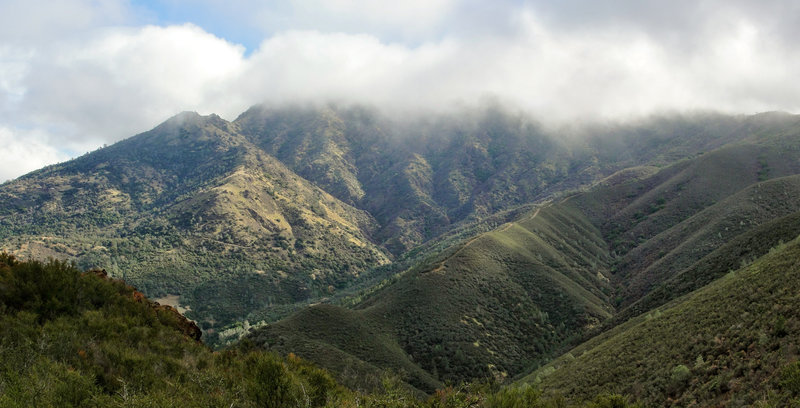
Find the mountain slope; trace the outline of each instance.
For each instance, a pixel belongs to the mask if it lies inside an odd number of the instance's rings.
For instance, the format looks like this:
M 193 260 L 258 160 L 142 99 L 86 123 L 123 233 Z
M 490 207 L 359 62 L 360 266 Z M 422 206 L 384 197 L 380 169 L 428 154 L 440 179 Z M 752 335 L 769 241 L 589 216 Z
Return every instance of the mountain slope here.
M 450 225 L 473 215 L 486 215 L 511 206 L 528 202 L 556 179 L 567 175 L 566 148 L 558 145 L 535 123 L 524 117 L 493 109 L 476 113 L 477 120 L 465 117 L 438 117 L 413 119 L 400 124 L 366 108 L 318 107 L 272 109 L 254 106 L 234 121 L 250 139 L 298 173 L 341 199 L 373 214 L 383 227 L 377 237 L 396 255 L 446 231 Z
M 256 332 L 251 338 L 265 347 L 285 352 L 292 350 L 336 372 L 341 372 L 337 361 L 328 360 L 320 350 L 332 346 L 349 359 L 406 372 L 409 383 L 427 391 L 438 384 L 417 372 L 417 366 L 435 379 L 449 381 L 486 377 L 504 378 L 518 376 L 544 362 L 568 342 L 615 325 L 719 278 L 731 268 L 720 270 L 718 265 L 738 266 L 783 240 L 795 238 L 794 228 L 784 226 L 799 209 L 800 176 L 776 177 L 800 172 L 796 152 L 750 141 L 726 147 L 658 170 L 635 168 L 608 178 L 592 190 L 546 204 L 488 232 L 481 233 L 432 255 L 375 290 L 349 310 L 324 305 L 336 315 L 338 324 L 302 326 L 295 323 L 314 320 L 316 306 Z M 352 320 L 370 326 L 372 335 L 349 334 L 337 328 Z M 389 360 L 374 357 L 371 351 L 383 344 L 404 352 Z M 764 166 L 770 166 L 773 178 L 759 183 Z M 378 345 L 363 338 L 381 339 Z M 624 307 L 619 315 L 614 306 Z
M 368 237 L 378 227 L 370 215 L 343 203 L 298 176 L 237 133 L 235 126 L 215 116 L 204 117 L 185 112 L 151 131 L 61 165 L 52 166 L 3 185 L 0 194 L 2 247 L 23 256 L 77 258 L 81 266 L 106 266 L 112 275 L 123 277 L 153 297 L 177 295 L 207 329 L 241 320 L 253 309 L 305 300 L 311 296 L 333 292 L 367 269 L 388 262 L 388 258 Z
M 588 193 L 574 197 L 575 203 L 602 231 L 616 257 L 614 279 L 619 288 L 619 301 L 623 306 L 632 303 L 678 271 L 687 267 L 738 235 L 760 224 L 796 211 L 797 177 L 790 177 L 756 184 L 761 180 L 771 179 L 800 173 L 800 145 L 789 149 L 772 144 L 764 145 L 753 141 L 725 147 L 693 159 L 677 163 L 653 174 L 608 186 L 601 186 Z M 797 132 L 788 138 L 797 138 Z M 765 168 L 771 169 L 765 174 Z
M 778 246 L 749 266 L 740 269 L 699 290 L 619 326 L 583 344 L 537 372 L 526 380 L 539 382 L 542 388 L 580 399 L 599 389 L 628 393 L 650 405 L 752 406 L 758 404 L 787 406 L 790 399 L 799 397 L 797 383 L 797 343 L 800 315 L 797 307 L 800 276 L 800 240 L 796 240 Z
M 598 231 L 580 217 L 580 213 L 565 204 L 560 207 L 547 206 L 532 211 L 517 221 L 477 236 L 423 262 L 405 273 L 393 284 L 380 289 L 352 310 L 330 305 L 313 306 L 279 322 L 257 330 L 249 339 L 260 345 L 284 352 L 292 351 L 338 373 L 342 374 L 342 351 L 351 360 L 402 372 L 411 385 L 430 392 L 444 381 L 457 381 L 492 376 L 501 379 L 521 373 L 543 359 L 565 340 L 611 315 L 607 297 L 607 278 L 600 272 L 609 261 Z M 343 378 L 354 386 L 361 385 L 359 378 Z M 335 355 L 328 352 L 329 347 L 337 350 Z

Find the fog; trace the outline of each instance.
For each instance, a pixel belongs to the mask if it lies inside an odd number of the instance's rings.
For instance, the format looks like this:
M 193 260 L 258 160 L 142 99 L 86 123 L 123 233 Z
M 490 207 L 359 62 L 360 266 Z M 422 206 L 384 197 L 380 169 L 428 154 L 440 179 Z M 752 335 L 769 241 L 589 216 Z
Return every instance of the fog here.
M 476 106 L 489 99 L 520 110 L 553 128 L 579 120 L 599 121 L 632 119 L 658 112 L 689 112 L 701 110 L 748 114 L 770 110 L 800 111 L 798 21 L 800 9 L 793 1 L 680 1 L 667 3 L 652 1 L 498 1 L 490 6 L 469 0 L 378 2 L 351 0 L 307 0 L 265 5 L 261 2 L 242 0 L 230 2 L 169 0 L 148 2 L 63 0 L 55 2 L 11 0 L 0 3 L 0 140 L 15 159 L 0 163 L 0 181 L 150 129 L 177 112 L 188 110 L 218 114 L 230 121 L 254 103 L 279 104 L 330 101 L 370 105 L 395 115 Z

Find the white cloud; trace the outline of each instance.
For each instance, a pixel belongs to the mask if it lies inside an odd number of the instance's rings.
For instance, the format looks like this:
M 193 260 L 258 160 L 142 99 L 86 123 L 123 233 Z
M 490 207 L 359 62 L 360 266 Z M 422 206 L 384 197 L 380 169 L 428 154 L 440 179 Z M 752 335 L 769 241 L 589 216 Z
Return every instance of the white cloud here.
M 3 0 L 0 4 L 0 39 L 18 44 L 40 44 L 79 30 L 104 25 L 123 24 L 129 20 L 131 11 L 126 0 L 104 0 L 100 1 L 84 0 Z
M 794 78 L 800 70 L 800 47 L 794 40 L 797 29 L 784 1 L 773 1 L 756 11 L 746 3 L 710 2 L 714 7 L 685 2 L 678 8 L 651 12 L 623 1 L 621 10 L 574 0 L 556 6 L 534 1 L 521 5 L 505 1 L 496 3 L 499 11 L 484 15 L 476 2 L 452 0 L 397 2 L 390 8 L 377 7 L 374 2 L 349 0 L 299 0 L 271 8 L 254 7 L 250 0 L 234 1 L 224 16 L 236 16 L 249 24 L 267 20 L 275 30 L 248 56 L 243 48 L 192 24 L 168 26 L 128 26 L 134 13 L 123 3 L 111 1 L 98 8 L 93 1 L 61 0 L 37 17 L 28 40 L 0 29 L 3 41 L 0 47 L 0 124 L 6 129 L 3 137 L 17 150 L 28 144 L 54 161 L 63 150 L 83 152 L 148 129 L 181 110 L 215 112 L 230 120 L 252 104 L 263 102 L 314 101 L 332 99 L 375 104 L 392 109 L 437 109 L 461 103 L 470 104 L 489 94 L 552 120 L 646 114 L 656 110 L 714 109 L 749 113 L 766 110 L 800 111 L 800 86 Z M 9 162 L 0 164 L 0 174 L 21 175 L 22 169 Z M 66 21 L 51 27 L 47 24 L 60 9 Z M 11 20 L 0 6 L 0 21 L 25 26 Z M 205 0 L 207 7 L 222 8 L 223 1 Z M 7 129 L 35 129 L 24 134 Z M 104 16 L 114 25 L 103 26 Z
M 191 25 L 163 27 L 149 26 L 133 29 L 108 29 L 96 31 L 92 40 L 86 42 L 77 40 L 63 42 L 37 55 L 31 62 L 25 81 L 25 97 L 19 108 L 34 122 L 44 126 L 61 128 L 62 143 L 83 142 L 87 139 L 97 139 L 99 143 L 116 140 L 143 130 L 149 126 L 184 109 L 210 110 L 222 108 L 225 100 L 219 99 L 227 80 L 238 75 L 243 59 L 243 48 L 229 43 Z
M 43 142 L 40 134 L 15 130 L 0 126 L 0 145 L 3 153 L 2 166 L 0 166 L 0 183 L 45 166 L 51 164 L 68 159 L 68 155 Z

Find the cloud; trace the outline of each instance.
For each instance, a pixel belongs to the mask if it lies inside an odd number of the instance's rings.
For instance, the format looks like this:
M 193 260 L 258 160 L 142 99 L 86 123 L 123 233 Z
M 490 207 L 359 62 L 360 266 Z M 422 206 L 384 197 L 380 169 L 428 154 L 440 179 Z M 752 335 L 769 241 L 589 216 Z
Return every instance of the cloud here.
M 23 97 L 16 110 L 23 113 L 35 125 L 58 129 L 59 138 L 51 141 L 62 144 L 83 144 L 94 139 L 97 144 L 116 140 L 142 130 L 147 126 L 185 109 L 203 110 L 220 108 L 225 100 L 218 99 L 226 80 L 236 76 L 242 62 L 243 48 L 229 43 L 191 25 L 167 27 L 148 26 L 132 29 L 113 29 L 97 30 L 91 40 L 64 41 L 29 59 L 23 83 L 12 88 L 24 88 Z
M 796 42 L 800 12 L 792 2 L 776 0 L 755 4 L 742 0 L 674 3 L 613 1 L 603 3 L 574 0 L 561 2 L 501 0 L 488 7 L 474 0 L 453 0 L 394 2 L 392 7 L 377 7 L 374 2 L 350 0 L 301 0 L 265 7 L 262 2 L 204 0 L 199 8 L 269 34 L 249 54 L 243 47 L 192 23 L 162 26 L 136 24 L 142 11 L 123 2 L 62 0 L 33 19 L 30 36 L 12 35 L 0 27 L 4 41 L 0 47 L 0 122 L 9 145 L 49 146 L 42 157 L 55 158 L 92 149 L 151 128 L 178 111 L 189 110 L 219 114 L 230 120 L 252 104 L 333 100 L 373 104 L 392 110 L 427 110 L 472 103 L 489 96 L 514 104 L 546 120 L 559 121 L 581 118 L 615 118 L 664 110 L 712 109 L 748 113 L 767 110 L 800 111 L 800 86 L 794 78 L 800 70 L 800 46 Z M 0 174 L 21 174 L 11 164 L 0 164 Z M 0 20 L 26 29 L 25 25 L 0 12 Z M 51 24 L 59 11 L 65 13 L 65 21 Z M 179 8 L 185 0 L 163 0 Z
M 45 166 L 51 164 L 68 159 L 69 155 L 41 141 L 41 136 L 34 133 L 29 133 L 0 126 L 0 144 L 3 148 L 2 166 L 0 166 L 0 183 Z
M 130 21 L 131 11 L 128 6 L 128 2 L 124 0 L 105 0 L 101 1 L 81 0 L 5 0 L 0 3 L 0 38 L 5 43 L 13 43 L 19 45 L 35 45 L 50 41 L 63 35 L 88 28 L 103 25 L 117 25 L 124 24 Z

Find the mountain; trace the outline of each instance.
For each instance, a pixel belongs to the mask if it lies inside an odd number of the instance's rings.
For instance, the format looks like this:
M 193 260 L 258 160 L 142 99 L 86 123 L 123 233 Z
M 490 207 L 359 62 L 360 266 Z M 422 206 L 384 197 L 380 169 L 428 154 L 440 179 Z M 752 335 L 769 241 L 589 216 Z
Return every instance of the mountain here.
M 800 231 L 786 223 L 799 211 L 800 177 L 799 154 L 797 128 L 782 135 L 764 138 L 757 134 L 690 159 L 683 160 L 662 169 L 631 168 L 612 175 L 584 193 L 573 194 L 516 215 L 514 220 L 434 253 L 346 308 L 328 305 L 313 306 L 273 325 L 258 329 L 248 338 L 268 349 L 297 353 L 341 374 L 358 365 L 388 367 L 405 373 L 408 383 L 428 392 L 441 385 L 428 377 L 451 382 L 490 377 L 501 380 L 522 375 L 573 343 L 699 288 L 765 253 L 773 246 L 795 238 Z M 361 378 L 348 378 L 353 386 L 364 385 Z M 376 351 L 391 346 L 391 353 Z
M 245 343 L 310 360 L 331 371 L 344 384 L 359 389 L 381 389 L 383 370 L 392 370 L 412 392 L 430 393 L 447 385 L 488 377 L 501 382 L 524 376 L 586 339 L 600 338 L 670 302 L 678 301 L 795 237 L 800 187 L 800 117 L 776 112 L 742 117 L 713 114 L 667 115 L 624 124 L 584 124 L 561 128 L 546 127 L 525 115 L 495 106 L 444 114 L 398 118 L 365 107 L 323 106 L 253 107 L 232 122 L 186 112 L 149 131 L 74 160 L 42 169 L 0 186 L 0 248 L 25 258 L 46 257 L 75 260 L 81 267 L 102 267 L 160 302 L 177 305 L 203 329 L 205 340 L 219 346 L 246 335 Z
M 506 209 L 544 199 L 552 194 L 588 185 L 618 170 L 646 164 L 661 166 L 741 140 L 757 131 L 769 132 L 797 122 L 796 118 L 779 114 L 768 114 L 750 118 L 708 114 L 657 117 L 631 124 L 586 126 L 578 129 L 550 129 L 524 114 L 493 105 L 449 114 L 420 116 L 396 119 L 365 107 L 330 107 L 278 107 L 254 106 L 235 120 L 249 139 L 302 176 L 342 200 L 372 214 L 382 226 L 375 238 L 396 256 L 446 232 L 459 222 L 478 219 Z
M 74 259 L 84 267 L 104 266 L 114 276 L 121 277 L 154 298 L 179 294 L 181 303 L 191 308 L 205 329 L 243 319 L 252 308 L 291 303 L 335 291 L 368 268 L 390 262 L 386 252 L 372 243 L 369 237 L 378 226 L 372 216 L 342 202 L 298 176 L 236 132 L 236 127 L 216 116 L 203 117 L 186 112 L 147 132 L 71 161 L 34 172 L 2 186 L 0 193 L 2 247 L 22 256 Z

